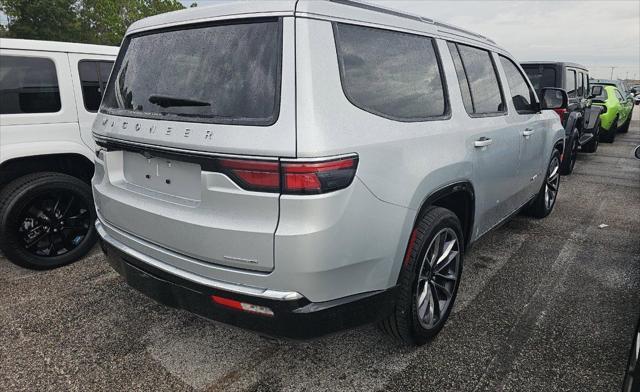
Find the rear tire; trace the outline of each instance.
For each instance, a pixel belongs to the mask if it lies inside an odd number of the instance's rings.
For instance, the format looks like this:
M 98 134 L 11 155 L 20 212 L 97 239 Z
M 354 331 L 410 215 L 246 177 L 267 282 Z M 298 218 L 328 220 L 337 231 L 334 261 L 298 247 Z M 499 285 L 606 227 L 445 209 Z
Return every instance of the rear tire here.
M 95 243 L 97 238 L 94 225 L 96 217 L 90 186 L 77 178 L 65 174 L 50 172 L 40 172 L 21 177 L 8 184 L 0 193 L 0 249 L 11 262 L 22 267 L 41 270 L 56 268 L 74 262 L 86 254 Z
M 597 150 L 599 145 L 600 131 L 600 124 L 599 119 L 593 131 L 593 133 L 594 137 L 588 142 L 581 147 L 581 151 L 587 153 L 595 153 Z
M 379 323 L 378 328 L 405 345 L 421 345 L 436 336 L 446 323 L 455 300 L 462 271 L 464 247 L 464 241 L 460 221 L 454 213 L 442 207 L 431 207 L 418 222 L 414 228 L 407 255 L 400 273 L 396 303 L 391 314 Z
M 560 152 L 555 148 L 550 159 L 544 181 L 539 192 L 533 201 L 525 208 L 524 212 L 530 216 L 539 219 L 546 217 L 552 212 L 556 202 L 560 183 L 559 169 L 560 165 Z
M 604 132 L 600 132 L 600 141 L 603 142 L 608 143 L 612 143 L 614 142 L 617 131 L 618 125 L 618 117 L 616 117 L 609 130 Z
M 571 147 L 566 153 L 565 157 L 562 161 L 560 168 L 560 173 L 563 175 L 570 175 L 574 169 L 577 158 L 579 145 L 579 133 L 577 129 L 574 129 L 569 139 L 567 145 Z
M 630 125 L 631 121 L 631 117 L 633 113 L 631 112 L 629 115 L 628 119 L 625 122 L 617 131 L 620 133 L 627 133 L 629 130 Z

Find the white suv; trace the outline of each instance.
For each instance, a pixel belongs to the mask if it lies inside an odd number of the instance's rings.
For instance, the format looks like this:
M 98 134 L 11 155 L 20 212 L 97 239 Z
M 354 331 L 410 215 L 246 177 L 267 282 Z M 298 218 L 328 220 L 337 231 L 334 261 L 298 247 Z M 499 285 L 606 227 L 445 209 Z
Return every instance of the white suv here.
M 95 219 L 91 190 L 89 185 L 94 169 L 93 162 L 95 145 L 91 136 L 91 128 L 118 49 L 114 47 L 56 42 L 10 39 L 0 40 L 0 249 L 12 262 L 25 267 L 43 269 L 57 267 L 76 260 L 87 252 L 95 242 L 96 236 L 92 224 Z
M 93 185 L 98 218 L 97 228 L 110 263 L 131 285 L 163 303 L 263 333 L 294 338 L 308 338 L 366 322 L 380 321 L 383 329 L 407 343 L 421 344 L 439 331 L 452 308 L 461 275 L 464 251 L 478 238 L 524 207 L 536 217 L 549 215 L 557 197 L 564 130 L 552 108 L 566 107 L 566 92 L 547 88 L 541 104 L 517 61 L 486 37 L 428 19 L 353 1 L 299 1 L 232 3 L 165 14 L 136 22 L 128 30 L 93 129 L 99 149 Z

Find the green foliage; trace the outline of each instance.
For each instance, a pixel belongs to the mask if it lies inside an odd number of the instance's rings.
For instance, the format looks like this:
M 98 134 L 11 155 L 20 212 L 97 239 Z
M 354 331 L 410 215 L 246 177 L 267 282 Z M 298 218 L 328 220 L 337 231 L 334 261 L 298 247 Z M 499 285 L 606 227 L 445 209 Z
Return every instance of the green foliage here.
M 15 38 L 67 41 L 111 45 L 119 45 L 125 32 L 129 25 L 139 19 L 149 16 L 184 8 L 178 0 L 0 0 L 0 9 L 7 15 L 8 24 L 5 30 L 0 29 L 0 35 Z

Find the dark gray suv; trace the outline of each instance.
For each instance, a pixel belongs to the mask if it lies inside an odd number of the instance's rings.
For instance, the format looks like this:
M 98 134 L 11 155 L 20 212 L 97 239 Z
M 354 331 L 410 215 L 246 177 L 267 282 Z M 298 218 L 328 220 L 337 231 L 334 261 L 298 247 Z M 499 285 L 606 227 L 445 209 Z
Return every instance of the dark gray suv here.
M 587 68 L 579 64 L 566 62 L 526 62 L 521 64 L 539 95 L 542 88 L 554 87 L 566 90 L 569 98 L 568 108 L 556 110 L 566 131 L 566 151 L 561 167 L 561 173 L 565 175 L 571 174 L 575 165 L 578 151 L 593 153 L 597 150 L 599 141 L 598 137 L 600 125 L 599 116 L 602 110 L 601 106 L 591 105 L 591 101 L 589 85 L 589 72 Z

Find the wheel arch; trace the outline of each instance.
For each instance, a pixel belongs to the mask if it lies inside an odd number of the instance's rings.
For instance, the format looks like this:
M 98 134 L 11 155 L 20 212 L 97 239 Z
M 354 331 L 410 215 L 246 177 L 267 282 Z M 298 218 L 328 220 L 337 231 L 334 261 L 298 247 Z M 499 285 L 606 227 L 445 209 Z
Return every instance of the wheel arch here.
M 0 188 L 12 181 L 25 175 L 41 171 L 47 171 L 67 174 L 80 179 L 86 183 L 90 183 L 94 169 L 94 163 L 83 154 L 75 153 L 60 153 L 20 156 L 9 159 L 0 163 Z
M 420 206 L 414 220 L 413 225 L 415 226 L 419 219 L 421 219 L 430 207 L 435 206 L 446 208 L 452 211 L 457 216 L 461 223 L 463 231 L 465 250 L 471 242 L 471 237 L 473 232 L 475 212 L 475 191 L 471 181 L 459 181 L 440 188 L 426 196 Z

